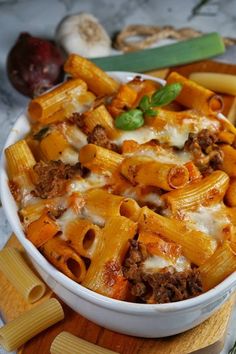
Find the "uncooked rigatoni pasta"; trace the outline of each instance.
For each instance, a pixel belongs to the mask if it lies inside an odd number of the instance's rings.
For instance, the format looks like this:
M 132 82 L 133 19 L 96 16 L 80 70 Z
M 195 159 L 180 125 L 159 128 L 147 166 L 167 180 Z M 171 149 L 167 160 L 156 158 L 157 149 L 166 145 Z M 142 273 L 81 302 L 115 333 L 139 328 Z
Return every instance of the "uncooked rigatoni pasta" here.
M 51 264 L 66 276 L 95 292 L 115 299 L 149 304 L 180 301 L 197 296 L 225 279 L 235 268 L 234 244 L 236 232 L 235 197 L 236 128 L 223 116 L 217 113 L 223 109 L 223 101 L 220 96 L 175 72 L 169 74 L 165 87 L 152 80 L 136 76 L 125 82 L 118 82 L 86 59 L 72 54 L 65 63 L 65 70 L 72 78 L 30 102 L 28 111 L 29 117 L 34 123 L 27 137 L 9 146 L 6 150 L 10 189 L 16 201 L 25 235 Z
M 87 354 L 115 354 L 116 352 L 107 349 L 86 341 L 82 339 L 75 336 L 68 332 L 62 332 L 56 336 L 51 345 L 50 349 L 50 353 L 53 354 L 82 354 L 80 353 Z
M 0 345 L 4 347 L 7 351 L 11 351 L 15 350 L 25 343 L 30 339 L 39 333 L 56 323 L 60 321 L 64 318 L 64 312 L 62 307 L 58 300 L 54 298 L 52 298 L 34 307 L 0 328 Z
M 36 275 L 29 267 L 19 251 L 17 249 L 10 247 L 6 247 L 0 251 L 0 270 L 10 282 L 24 298 L 28 303 L 33 303 L 40 299 L 44 294 L 46 289 L 45 285 Z

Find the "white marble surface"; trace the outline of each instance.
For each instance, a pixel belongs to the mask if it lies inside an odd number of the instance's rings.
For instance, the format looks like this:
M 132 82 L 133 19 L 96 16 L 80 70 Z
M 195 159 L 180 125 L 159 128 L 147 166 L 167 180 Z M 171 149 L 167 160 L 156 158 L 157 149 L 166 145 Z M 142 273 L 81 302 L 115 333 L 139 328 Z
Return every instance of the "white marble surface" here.
M 83 0 L 78 1 L 74 0 L 0 0 L 0 148 L 1 150 L 12 125 L 21 111 L 23 110 L 27 102 L 27 98 L 17 93 L 11 86 L 6 77 L 5 66 L 6 57 L 9 50 L 14 43 L 20 32 L 27 31 L 33 35 L 53 38 L 56 26 L 61 19 L 67 14 L 83 11 L 90 12 L 97 16 L 111 35 L 123 28 L 124 25 L 131 24 L 140 24 L 171 25 L 177 28 L 184 27 L 191 27 L 205 32 L 218 31 L 223 35 L 236 38 L 236 0 L 211 0 L 204 6 L 201 9 L 197 15 L 192 17 L 191 12 L 193 8 L 199 1 L 199 0 L 123 0 L 91 0 L 87 1 Z M 6 241 L 11 231 L 1 207 L 0 208 L 0 250 Z M 227 339 L 223 353 L 227 353 L 233 342 L 236 338 L 236 310 L 235 312 L 228 332 Z M 226 56 L 223 56 L 222 60 L 236 63 L 236 52 L 235 48 L 231 48 Z

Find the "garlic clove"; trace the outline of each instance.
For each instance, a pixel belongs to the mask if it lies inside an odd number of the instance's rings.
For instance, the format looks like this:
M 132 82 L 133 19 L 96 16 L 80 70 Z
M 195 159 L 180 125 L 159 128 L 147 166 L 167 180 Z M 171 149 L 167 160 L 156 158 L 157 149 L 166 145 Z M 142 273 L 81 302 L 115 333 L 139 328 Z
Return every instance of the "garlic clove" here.
M 73 15 L 65 16 L 59 24 L 56 30 L 56 39 L 63 49 L 69 54 L 71 53 L 78 54 L 85 57 L 97 57 L 106 56 L 111 53 L 111 40 L 107 33 L 96 17 L 88 13 L 79 13 Z

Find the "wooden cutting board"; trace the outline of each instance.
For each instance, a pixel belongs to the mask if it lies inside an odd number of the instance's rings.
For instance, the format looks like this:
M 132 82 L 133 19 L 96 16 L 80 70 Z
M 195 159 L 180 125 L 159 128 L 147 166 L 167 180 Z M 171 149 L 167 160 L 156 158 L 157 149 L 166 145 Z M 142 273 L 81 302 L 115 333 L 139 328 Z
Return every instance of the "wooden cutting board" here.
M 234 303 L 232 298 L 215 314 L 209 319 L 197 327 L 182 334 L 162 339 L 149 339 L 137 338 L 116 333 L 105 329 L 87 320 L 63 304 L 65 312 L 65 320 L 53 326 L 35 337 L 23 346 L 18 352 L 20 354 L 50 354 L 50 345 L 57 334 L 64 330 L 68 331 L 73 334 L 88 341 L 122 354 L 152 354 L 156 353 L 165 354 L 184 354 L 188 353 L 201 354 L 210 354 L 219 353 L 223 347 L 225 334 Z M 35 305 L 30 305 L 25 302 L 0 272 L 0 311 L 3 318 L 7 322 L 15 318 L 20 314 Z M 165 78 L 168 72 L 175 70 L 186 76 L 195 71 L 206 71 L 228 73 L 236 75 L 236 65 L 231 65 L 208 61 L 205 61 L 175 68 L 154 71 L 150 73 L 155 76 Z M 232 122 L 236 122 L 236 108 L 235 97 L 224 95 L 225 105 L 224 114 L 229 115 Z M 14 236 L 9 239 L 8 245 L 13 246 L 23 251 L 22 247 Z M 55 295 L 48 289 L 46 294 L 41 301 Z

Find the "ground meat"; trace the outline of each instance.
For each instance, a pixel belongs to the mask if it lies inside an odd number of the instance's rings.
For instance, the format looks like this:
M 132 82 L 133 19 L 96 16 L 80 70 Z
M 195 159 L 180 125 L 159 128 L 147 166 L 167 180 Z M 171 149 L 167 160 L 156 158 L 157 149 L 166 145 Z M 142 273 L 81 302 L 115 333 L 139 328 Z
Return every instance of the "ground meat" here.
M 203 292 L 202 288 L 202 284 L 200 278 L 200 273 L 195 269 L 190 269 L 190 270 L 179 272 L 174 271 L 174 272 L 167 271 L 151 274 L 144 273 L 142 277 L 144 281 L 148 283 L 148 284 L 153 290 L 151 298 L 153 303 L 163 303 L 179 301 L 183 300 L 199 295 Z
M 218 139 L 216 134 L 212 132 L 211 132 L 207 129 L 202 129 L 197 135 L 198 142 L 203 152 L 206 152 L 206 149 L 210 146 L 211 146 L 216 143 Z
M 75 112 L 66 120 L 69 122 L 73 124 L 78 125 L 76 126 L 82 130 L 86 129 L 85 128 L 84 117 L 81 113 Z
M 130 248 L 124 264 L 123 271 L 124 276 L 129 280 L 131 288 L 132 295 L 136 297 L 137 301 L 152 303 L 162 303 L 178 301 L 190 298 L 198 295 L 203 292 L 199 273 L 196 269 L 192 269 L 181 272 L 176 272 L 172 267 L 164 268 L 158 272 L 152 273 L 144 271 L 143 264 L 148 255 L 145 245 L 142 244 L 137 241 L 133 240 L 130 243 Z
M 87 139 L 88 143 L 92 143 L 110 150 L 117 151 L 118 151 L 118 149 L 117 145 L 113 143 L 109 140 L 107 136 L 106 131 L 103 126 L 99 125 L 96 125 L 91 133 L 89 134 Z
M 80 163 L 73 166 L 67 165 L 60 161 L 50 161 L 46 163 L 41 161 L 34 166 L 34 170 L 36 174 L 35 192 L 36 196 L 38 196 L 44 199 L 49 198 L 60 196 L 65 193 L 66 185 L 68 180 L 76 175 L 82 175 L 83 173 Z
M 190 133 L 188 139 L 185 143 L 184 147 L 186 151 L 190 151 L 193 156 L 195 165 L 197 166 L 203 175 L 207 175 L 213 172 L 213 170 L 219 169 L 221 165 L 223 160 L 223 156 L 222 152 L 217 144 L 218 139 L 215 133 L 211 132 L 207 129 L 203 129 L 197 134 Z

